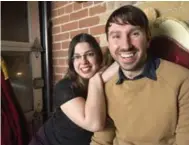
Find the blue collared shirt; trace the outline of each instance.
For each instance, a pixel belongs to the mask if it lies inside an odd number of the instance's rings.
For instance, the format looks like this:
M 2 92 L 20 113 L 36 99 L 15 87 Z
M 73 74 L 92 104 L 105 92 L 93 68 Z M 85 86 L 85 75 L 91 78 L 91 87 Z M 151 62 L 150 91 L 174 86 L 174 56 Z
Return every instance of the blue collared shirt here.
M 155 57 L 149 56 L 151 57 L 148 57 L 143 73 L 137 76 L 132 79 L 133 80 L 139 79 L 143 77 L 146 77 L 153 80 L 157 80 L 156 71 L 157 67 L 158 68 L 160 64 L 160 59 Z M 130 79 L 126 77 L 121 69 L 122 68 L 119 68 L 118 73 L 118 80 L 116 84 L 121 84 L 124 83 L 122 82 L 126 80 L 130 80 Z

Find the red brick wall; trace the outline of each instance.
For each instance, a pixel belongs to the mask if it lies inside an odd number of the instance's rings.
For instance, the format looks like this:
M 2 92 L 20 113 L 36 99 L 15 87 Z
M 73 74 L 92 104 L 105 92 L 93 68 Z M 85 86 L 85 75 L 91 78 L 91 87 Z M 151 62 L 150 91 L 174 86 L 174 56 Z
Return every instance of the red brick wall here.
M 54 81 L 56 82 L 61 79 L 64 75 L 67 69 L 67 56 L 68 46 L 70 41 L 75 35 L 79 33 L 84 32 L 91 34 L 97 39 L 103 49 L 107 44 L 106 38 L 104 32 L 104 26 L 109 15 L 116 9 L 121 6 L 130 4 L 131 5 L 135 5 L 143 9 L 150 7 L 156 8 L 161 16 L 166 16 L 175 17 L 188 22 L 188 8 L 189 2 L 155 2 L 148 1 L 150 2 L 132 1 L 104 1 L 106 2 L 94 1 L 96 2 L 91 1 L 79 3 L 74 1 L 70 2 L 62 1 L 52 2 L 52 13 L 53 33 L 52 31 L 53 43 L 52 41 L 53 46 L 52 50 L 53 54 L 53 69 Z
M 100 42 L 99 35 L 104 33 L 104 25 L 100 24 L 100 17 L 106 10 L 106 3 L 104 2 L 95 2 L 91 1 L 79 3 L 77 2 L 73 2 L 60 1 L 56 2 L 52 2 L 52 30 L 53 46 L 52 50 L 53 54 L 53 69 L 54 81 L 56 82 L 61 79 L 64 75 L 67 69 L 67 56 L 68 46 L 71 39 L 77 34 L 83 32 L 91 34 L 96 38 L 98 42 Z

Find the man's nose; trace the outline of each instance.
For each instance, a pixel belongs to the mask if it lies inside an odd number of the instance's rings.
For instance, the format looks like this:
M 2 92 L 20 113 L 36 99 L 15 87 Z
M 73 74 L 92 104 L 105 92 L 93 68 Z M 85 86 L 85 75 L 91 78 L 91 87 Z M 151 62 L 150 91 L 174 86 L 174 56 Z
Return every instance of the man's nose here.
M 131 47 L 131 42 L 129 38 L 128 37 L 124 37 L 121 41 L 123 42 L 121 44 L 123 45 L 121 47 L 124 49 L 129 50 Z

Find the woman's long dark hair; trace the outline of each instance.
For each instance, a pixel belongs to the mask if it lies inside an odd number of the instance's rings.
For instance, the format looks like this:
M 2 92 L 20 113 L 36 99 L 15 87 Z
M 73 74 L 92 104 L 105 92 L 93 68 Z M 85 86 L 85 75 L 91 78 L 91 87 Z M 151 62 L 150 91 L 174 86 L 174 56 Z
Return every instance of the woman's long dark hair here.
M 74 54 L 75 48 L 75 46 L 79 43 L 84 42 L 88 43 L 93 50 L 97 57 L 97 62 L 99 65 L 100 66 L 102 62 L 103 58 L 101 49 L 98 43 L 94 37 L 90 35 L 85 33 L 81 33 L 81 34 L 76 35 L 72 40 L 70 43 L 68 53 L 68 70 L 65 76 L 66 77 L 72 80 L 73 80 L 74 84 L 73 85 L 77 87 L 79 87 L 85 89 L 87 87 L 85 82 L 87 82 L 84 79 L 77 74 L 74 68 L 73 62 L 73 58 L 72 60 Z

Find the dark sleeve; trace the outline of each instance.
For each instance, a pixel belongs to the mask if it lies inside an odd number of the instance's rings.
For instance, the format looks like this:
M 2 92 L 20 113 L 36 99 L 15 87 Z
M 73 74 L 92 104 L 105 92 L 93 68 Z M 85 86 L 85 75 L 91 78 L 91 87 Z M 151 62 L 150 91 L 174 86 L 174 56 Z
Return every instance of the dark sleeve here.
M 58 82 L 55 87 L 54 92 L 54 103 L 55 107 L 58 107 L 70 100 L 78 96 L 75 95 L 75 90 L 71 84 L 71 81 L 67 80 L 62 80 Z

